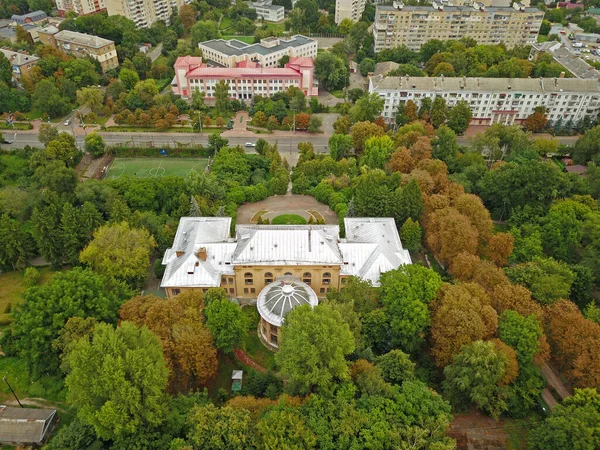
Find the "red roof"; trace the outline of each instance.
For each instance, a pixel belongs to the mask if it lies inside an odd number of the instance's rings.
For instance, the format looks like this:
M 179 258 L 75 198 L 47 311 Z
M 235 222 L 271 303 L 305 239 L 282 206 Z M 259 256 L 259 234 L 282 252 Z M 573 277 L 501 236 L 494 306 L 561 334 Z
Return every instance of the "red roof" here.
M 236 67 L 239 68 L 255 68 L 259 67 L 258 63 L 255 62 L 250 60 L 245 60 L 240 62 L 239 62 Z
M 288 64 L 292 65 L 296 65 L 302 67 L 314 67 L 314 62 L 312 58 L 308 57 L 292 57 L 294 58 L 290 58 L 290 60 Z
M 208 77 L 213 78 L 272 78 L 276 77 L 293 78 L 301 78 L 301 74 L 296 70 L 289 68 L 246 68 L 242 67 L 230 68 L 199 67 L 189 71 L 185 77 L 204 78 Z
M 176 61 L 174 66 L 175 68 L 179 67 L 200 66 L 202 63 L 202 59 L 201 57 L 189 56 L 181 56 L 183 57 L 178 57 Z

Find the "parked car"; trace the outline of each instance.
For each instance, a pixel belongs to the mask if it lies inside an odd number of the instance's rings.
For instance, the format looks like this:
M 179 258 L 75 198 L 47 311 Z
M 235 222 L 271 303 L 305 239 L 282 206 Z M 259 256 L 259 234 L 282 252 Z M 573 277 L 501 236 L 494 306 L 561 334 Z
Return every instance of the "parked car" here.
M 255 143 L 247 142 L 245 145 L 245 147 L 256 147 L 256 144 Z
M 69 126 L 71 123 L 71 119 L 69 119 L 64 122 L 64 126 Z

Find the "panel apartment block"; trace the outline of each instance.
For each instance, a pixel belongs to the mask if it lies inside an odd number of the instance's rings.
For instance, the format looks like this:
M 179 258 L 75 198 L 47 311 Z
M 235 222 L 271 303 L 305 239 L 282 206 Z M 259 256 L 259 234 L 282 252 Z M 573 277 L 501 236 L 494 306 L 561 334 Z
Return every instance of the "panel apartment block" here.
M 394 2 L 392 6 L 377 5 L 373 31 L 376 52 L 404 45 L 417 52 L 425 42 L 433 39 L 446 40 L 456 40 L 466 37 L 474 38 L 479 44 L 492 45 L 503 43 L 509 48 L 519 45 L 531 45 L 536 42 L 544 14 L 540 9 L 526 7 L 518 2 L 511 7 L 487 7 L 480 3 L 476 3 L 472 6 L 446 6 L 434 2 L 432 6 L 408 6 L 400 2 Z

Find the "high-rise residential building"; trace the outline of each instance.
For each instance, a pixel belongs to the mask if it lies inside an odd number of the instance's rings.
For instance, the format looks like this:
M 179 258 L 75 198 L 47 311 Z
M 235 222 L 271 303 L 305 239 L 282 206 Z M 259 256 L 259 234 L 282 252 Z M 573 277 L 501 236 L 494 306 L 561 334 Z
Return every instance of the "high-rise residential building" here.
M 400 1 L 394 1 L 392 6 L 377 5 L 373 31 L 376 52 L 404 45 L 417 52 L 425 42 L 433 39 L 444 40 L 456 40 L 466 37 L 474 38 L 479 44 L 492 45 L 503 43 L 509 48 L 519 45 L 531 45 L 537 42 L 538 33 L 545 13 L 537 8 L 527 7 L 520 3 L 514 3 L 512 7 L 488 7 L 477 1 L 471 6 L 447 6 L 442 3 L 433 2 L 431 6 L 413 6 L 405 5 Z
M 184 0 L 101 0 L 106 2 L 106 9 L 109 16 L 120 15 L 125 17 L 133 21 L 137 27 L 147 27 L 158 21 L 163 21 L 168 24 L 174 7 L 179 11 L 179 8 L 190 1 Z
M 113 41 L 96 36 L 86 34 L 67 30 L 60 31 L 54 26 L 40 29 L 38 33 L 41 42 L 46 45 L 51 45 L 66 53 L 81 58 L 89 56 L 97 60 L 100 64 L 103 72 L 116 68 L 119 64 L 115 45 Z
M 490 125 L 496 123 L 510 125 L 523 123 L 526 118 L 535 112 L 535 107 L 544 106 L 549 120 L 556 121 L 560 119 L 577 123 L 585 117 L 595 120 L 600 112 L 600 87 L 596 79 L 585 80 L 573 78 L 484 78 L 451 77 L 387 77 L 380 75 L 369 78 L 369 92 L 378 94 L 384 101 L 383 117 L 389 122 L 394 120 L 397 107 L 411 100 L 419 107 L 423 99 L 429 97 L 432 101 L 436 97 L 442 97 L 450 108 L 462 100 L 470 106 L 472 114 L 472 125 Z
M 84 15 L 91 14 L 104 11 L 106 10 L 105 0 L 56 0 L 56 4 L 58 11 L 61 16 L 65 16 L 66 12 L 73 11 L 78 15 Z
M 347 18 L 353 21 L 358 21 L 361 17 L 366 5 L 366 0 L 336 0 L 335 13 L 335 23 L 339 25 L 342 20 Z

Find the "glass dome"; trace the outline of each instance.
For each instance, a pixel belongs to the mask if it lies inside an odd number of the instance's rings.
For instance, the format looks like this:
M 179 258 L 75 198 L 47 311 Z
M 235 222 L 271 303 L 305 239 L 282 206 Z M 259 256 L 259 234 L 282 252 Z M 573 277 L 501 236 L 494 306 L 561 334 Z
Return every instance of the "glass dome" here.
M 293 277 L 285 276 L 266 286 L 260 293 L 257 300 L 257 308 L 262 318 L 269 323 L 276 326 L 281 326 L 286 315 L 294 308 L 299 305 L 308 304 L 312 307 L 318 305 L 318 299 L 316 294 L 310 286 Z

